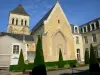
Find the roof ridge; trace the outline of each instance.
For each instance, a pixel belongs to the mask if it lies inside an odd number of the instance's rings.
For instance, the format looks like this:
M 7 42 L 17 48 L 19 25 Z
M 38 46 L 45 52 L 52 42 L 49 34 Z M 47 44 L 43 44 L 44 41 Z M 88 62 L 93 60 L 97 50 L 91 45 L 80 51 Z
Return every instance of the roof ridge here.
M 51 8 L 50 9 L 40 20 L 32 29 L 33 32 L 38 29 L 38 28 L 44 24 L 44 20 L 46 20 L 49 16 L 55 6 L 55 5 Z

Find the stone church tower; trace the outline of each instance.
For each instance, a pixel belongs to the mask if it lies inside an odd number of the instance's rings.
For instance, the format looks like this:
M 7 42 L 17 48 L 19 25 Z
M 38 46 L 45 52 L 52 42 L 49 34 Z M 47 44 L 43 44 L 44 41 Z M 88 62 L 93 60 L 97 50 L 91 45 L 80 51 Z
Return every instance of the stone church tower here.
M 20 3 L 15 9 L 10 12 L 9 17 L 9 22 L 7 32 L 9 33 L 20 34 L 24 34 L 29 35 L 30 34 L 29 21 L 30 16 L 29 15 L 24 9 Z

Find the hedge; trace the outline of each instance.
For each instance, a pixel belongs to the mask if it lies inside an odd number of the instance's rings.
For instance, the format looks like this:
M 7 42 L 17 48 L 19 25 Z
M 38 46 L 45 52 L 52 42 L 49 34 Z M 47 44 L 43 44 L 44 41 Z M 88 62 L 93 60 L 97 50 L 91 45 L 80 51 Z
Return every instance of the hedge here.
M 19 65 L 10 65 L 9 70 L 11 71 L 13 71 L 16 72 L 14 71 L 19 72 L 21 71 L 18 66 Z M 34 65 L 35 64 L 25 64 L 24 66 L 24 70 L 32 70 L 32 69 Z
M 58 65 L 58 61 L 53 61 L 55 62 L 47 62 L 45 63 L 46 67 L 47 68 L 52 67 L 56 67 L 56 69 Z M 67 60 L 63 62 L 65 66 L 66 65 L 73 65 L 71 64 L 76 65 L 77 63 L 77 61 L 75 60 Z M 18 65 L 10 65 L 10 66 L 9 70 L 12 71 L 20 72 L 19 71 L 21 70 L 18 69 Z M 34 66 L 34 64 L 32 63 L 30 64 L 25 64 L 25 70 L 32 70 L 32 69 Z

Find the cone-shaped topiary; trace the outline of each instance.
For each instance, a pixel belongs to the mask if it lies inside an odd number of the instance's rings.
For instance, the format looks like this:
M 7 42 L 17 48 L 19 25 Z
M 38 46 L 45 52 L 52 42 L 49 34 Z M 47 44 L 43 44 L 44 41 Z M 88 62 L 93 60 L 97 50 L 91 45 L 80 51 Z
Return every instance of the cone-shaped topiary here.
M 36 47 L 36 55 L 34 61 L 34 66 L 32 71 L 32 75 L 47 75 L 46 70 L 44 59 L 42 47 L 42 37 L 38 36 L 38 41 Z
M 89 64 L 89 51 L 87 50 L 85 50 L 85 56 L 84 59 L 85 57 L 84 61 L 85 59 L 84 63 L 86 64 Z
M 99 71 L 99 63 L 98 65 L 97 60 L 95 54 L 94 49 L 91 43 L 90 50 L 90 60 L 89 65 L 89 69 L 91 72 L 95 72 Z
M 64 66 L 63 58 L 62 53 L 60 48 L 59 53 L 59 59 L 58 64 L 58 68 L 63 68 Z
M 24 62 L 24 58 L 22 48 L 21 50 L 18 62 L 18 69 L 19 67 L 20 71 L 24 71 L 24 66 L 25 66 Z

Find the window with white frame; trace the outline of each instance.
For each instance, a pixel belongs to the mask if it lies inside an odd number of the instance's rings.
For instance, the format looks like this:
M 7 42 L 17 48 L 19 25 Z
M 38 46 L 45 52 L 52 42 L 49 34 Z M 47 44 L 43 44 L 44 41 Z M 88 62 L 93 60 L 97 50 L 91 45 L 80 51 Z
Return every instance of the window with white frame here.
M 92 34 L 93 42 L 97 42 L 96 34 Z
M 78 33 L 78 29 L 79 28 L 75 27 L 75 33 Z
M 88 40 L 87 36 L 84 36 L 84 40 L 85 44 L 88 44 Z
M 98 48 L 96 47 L 94 47 L 95 56 L 98 57 Z
M 19 54 L 19 45 L 13 45 L 13 54 Z

